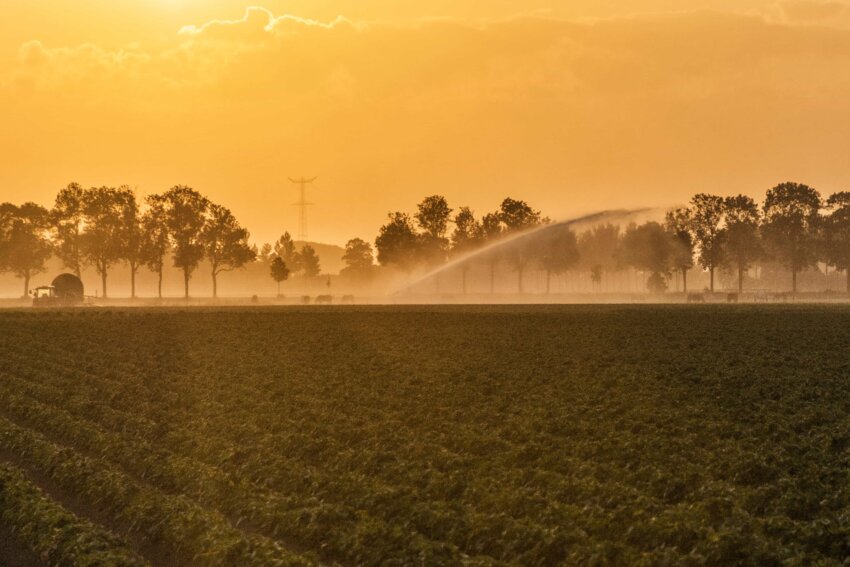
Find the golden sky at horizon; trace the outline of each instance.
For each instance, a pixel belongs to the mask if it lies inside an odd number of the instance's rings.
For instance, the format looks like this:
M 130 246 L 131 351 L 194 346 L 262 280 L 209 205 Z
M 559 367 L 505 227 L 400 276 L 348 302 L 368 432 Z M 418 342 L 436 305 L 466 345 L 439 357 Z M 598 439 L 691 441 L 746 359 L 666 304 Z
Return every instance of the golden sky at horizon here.
M 625 0 L 530 3 L 516 0 L 276 0 L 245 2 L 238 0 L 5 0 L 0 46 L 0 200 L 50 202 L 57 189 L 73 180 L 88 185 L 132 185 L 149 194 L 179 183 L 191 185 L 233 209 L 259 242 L 271 240 L 283 230 L 297 231 L 296 194 L 286 177 L 319 175 L 310 222 L 311 239 L 339 244 L 354 236 L 373 239 L 388 210 L 412 210 L 419 199 L 439 191 L 455 206 L 470 204 L 479 214 L 494 209 L 503 196 L 523 197 L 555 219 L 607 208 L 672 205 L 699 191 L 761 195 L 771 185 L 788 179 L 810 183 L 825 193 L 850 189 L 850 108 L 850 2 L 825 0 Z

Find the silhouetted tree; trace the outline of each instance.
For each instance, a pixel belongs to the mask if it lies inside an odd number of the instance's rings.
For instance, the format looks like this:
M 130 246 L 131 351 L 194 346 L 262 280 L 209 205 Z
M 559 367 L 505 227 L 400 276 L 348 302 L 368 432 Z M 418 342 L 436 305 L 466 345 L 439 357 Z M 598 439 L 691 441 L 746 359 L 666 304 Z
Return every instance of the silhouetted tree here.
M 527 203 L 523 201 L 506 198 L 501 204 L 499 212 L 499 218 L 506 228 L 507 233 L 518 233 L 529 229 L 542 223 L 541 213 L 532 209 Z M 523 283 L 524 270 L 532 258 L 531 243 L 524 239 L 517 242 L 506 251 L 507 257 L 517 272 L 518 282 L 518 290 L 520 294 L 524 292 Z
M 560 275 L 577 264 L 579 260 L 579 254 L 577 238 L 575 232 L 566 226 L 556 226 L 545 229 L 549 231 L 543 237 L 542 242 L 538 242 L 539 250 L 539 260 L 542 267 L 546 272 L 546 293 L 549 294 L 551 290 L 551 278 L 552 274 Z
M 321 271 L 319 258 L 314 248 L 310 244 L 305 244 L 299 254 L 299 256 L 305 278 L 313 278 L 318 276 Z
M 850 294 L 850 192 L 839 192 L 830 196 L 827 202 L 827 207 L 831 210 L 831 214 L 824 219 L 824 229 L 825 249 L 827 261 L 836 267 L 846 272 L 846 291 Z
M 631 224 L 626 230 L 622 240 L 620 253 L 624 262 L 639 270 L 649 271 L 651 275 L 648 281 L 649 290 L 658 293 L 665 291 L 667 287 L 666 280 L 672 268 L 672 261 L 674 242 L 674 236 L 658 223 L 654 222 L 648 222 L 641 225 Z
M 502 201 L 498 214 L 501 221 L 505 226 L 508 232 L 517 232 L 540 225 L 543 219 L 540 211 L 536 211 L 524 201 L 507 198 Z
M 761 246 L 759 232 L 760 214 L 756 202 L 750 197 L 743 195 L 728 197 L 724 200 L 724 213 L 726 226 L 725 247 L 725 261 L 737 271 L 738 289 L 739 293 L 743 291 L 743 278 L 745 273 L 761 253 Z
M 151 195 L 146 198 L 148 208 L 141 218 L 142 234 L 141 260 L 149 269 L 158 275 L 158 297 L 162 299 L 162 288 L 165 257 L 170 247 L 165 201 L 162 195 Z
M 6 270 L 6 257 L 9 251 L 9 242 L 11 235 L 11 230 L 17 216 L 18 208 L 14 205 L 10 203 L 0 203 L 0 271 Z
M 77 277 L 81 278 L 84 259 L 81 244 L 85 214 L 85 203 L 86 191 L 80 184 L 72 183 L 60 190 L 56 197 L 54 206 L 51 212 L 51 218 L 55 231 L 55 250 L 57 255 L 68 269 L 72 270 Z
M 722 265 L 724 260 L 724 245 L 725 231 L 723 227 L 724 201 L 722 197 L 705 194 L 697 194 L 692 199 L 690 208 L 691 232 L 698 250 L 698 259 L 701 266 L 709 271 L 710 277 L 710 290 L 714 293 L 715 272 L 716 268 Z
M 265 262 L 271 262 L 275 256 L 274 251 L 272 245 L 268 243 L 264 243 L 257 253 L 258 261 Z
M 94 266 L 95 270 L 101 277 L 103 298 L 108 297 L 107 280 L 109 269 L 125 257 L 127 229 L 125 211 L 132 206 L 127 203 L 135 201 L 132 191 L 127 187 L 115 188 L 109 187 L 91 188 L 84 194 L 84 229 L 80 239 L 81 250 L 86 261 Z
M 620 227 L 608 223 L 595 226 L 579 235 L 578 244 L 581 265 L 590 271 L 592 280 L 597 284 L 601 283 L 604 273 L 614 271 L 618 268 L 617 253 L 620 243 Z
M 204 253 L 210 264 L 213 287 L 213 297 L 217 299 L 218 277 L 222 272 L 231 271 L 242 267 L 256 259 L 256 253 L 248 242 L 249 234 L 247 230 L 240 225 L 235 217 L 229 209 L 217 204 L 209 204 L 207 211 L 207 220 L 201 232 L 200 241 L 204 249 Z
M 482 245 L 490 245 L 501 239 L 504 233 L 504 228 L 498 212 L 486 214 L 482 219 L 480 225 L 480 232 L 478 238 Z M 498 265 L 502 258 L 501 252 L 494 247 L 483 254 L 489 269 L 490 283 L 490 292 L 492 295 L 495 291 L 495 272 Z
M 763 224 L 763 236 L 771 254 L 792 271 L 792 292 L 797 293 L 797 275 L 799 271 L 815 263 L 817 259 L 817 232 L 819 225 L 822 202 L 820 195 L 815 189 L 803 184 L 789 182 L 778 185 L 767 192 L 763 208 L 764 219 Z
M 123 192 L 122 209 L 123 224 L 122 237 L 122 257 L 127 263 L 130 272 L 131 298 L 136 299 L 136 277 L 139 269 L 145 262 L 145 233 L 138 203 L 133 192 L 129 191 Z
M 419 252 L 425 262 L 429 265 L 437 265 L 445 263 L 449 247 L 449 241 L 446 236 L 452 211 L 444 196 L 434 195 L 424 199 L 419 205 L 415 218 L 421 230 Z
M 372 247 L 369 243 L 359 238 L 355 238 L 348 241 L 346 245 L 343 257 L 346 266 L 341 273 L 350 274 L 356 277 L 361 277 L 370 273 L 374 266 L 374 260 Z
M 270 266 L 270 271 L 272 279 L 277 282 L 277 294 L 279 298 L 281 294 L 280 289 L 280 283 L 289 279 L 290 271 L 285 262 L 282 258 L 278 256 L 273 259 Z
M 275 255 L 283 259 L 289 269 L 291 274 L 294 275 L 301 271 L 299 255 L 294 242 L 289 232 L 285 232 L 274 244 L 274 251 Z
M 184 275 L 184 297 L 189 299 L 189 281 L 194 271 L 204 256 L 204 249 L 202 235 L 206 220 L 206 213 L 209 207 L 209 201 L 194 189 L 186 186 L 175 186 L 161 196 L 166 224 L 172 245 L 174 267 L 181 269 Z
M 461 207 L 454 219 L 455 227 L 451 237 L 451 254 L 455 257 L 460 257 L 480 247 L 482 240 L 482 228 L 479 222 L 475 218 L 473 211 L 468 207 Z M 462 281 L 462 290 L 464 294 L 467 293 L 467 276 L 471 265 L 467 262 L 462 262 L 460 266 Z
M 665 228 L 671 233 L 675 240 L 671 260 L 674 268 L 680 272 L 682 276 L 684 293 L 688 292 L 687 279 L 688 271 L 693 267 L 694 245 L 694 238 L 692 232 L 693 221 L 691 211 L 686 208 L 678 208 L 668 212 L 665 219 Z
M 22 279 L 24 283 L 23 297 L 27 297 L 31 277 L 46 270 L 45 264 L 52 254 L 52 246 L 48 239 L 48 233 L 51 223 L 50 213 L 43 207 L 33 203 L 26 203 L 18 207 L 4 202 L 0 207 L 0 271 L 7 271 Z
M 377 257 L 380 264 L 384 266 L 394 266 L 410 273 L 417 262 L 419 241 L 409 215 L 399 212 L 388 214 L 389 222 L 381 227 L 376 241 Z

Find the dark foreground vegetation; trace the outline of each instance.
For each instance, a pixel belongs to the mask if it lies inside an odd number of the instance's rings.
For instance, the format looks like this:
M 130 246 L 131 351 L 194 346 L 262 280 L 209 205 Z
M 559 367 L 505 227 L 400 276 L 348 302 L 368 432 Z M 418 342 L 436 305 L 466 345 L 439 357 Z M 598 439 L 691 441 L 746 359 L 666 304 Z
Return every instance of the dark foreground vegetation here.
M 1 563 L 120 565 L 469 564 L 841 564 L 850 553 L 850 484 L 846 481 L 850 455 L 850 309 L 832 307 L 684 306 L 599 307 L 355 308 L 339 310 L 91 310 L 0 313 L 0 509 Z

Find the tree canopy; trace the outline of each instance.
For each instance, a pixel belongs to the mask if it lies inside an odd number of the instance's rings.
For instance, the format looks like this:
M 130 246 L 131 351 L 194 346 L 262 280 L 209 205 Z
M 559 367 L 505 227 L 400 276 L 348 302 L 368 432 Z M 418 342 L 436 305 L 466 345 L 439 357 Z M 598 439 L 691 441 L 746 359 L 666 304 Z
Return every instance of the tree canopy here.
M 313 246 L 305 244 L 299 254 L 300 261 L 302 268 L 305 277 L 310 278 L 316 277 L 321 273 L 320 260 Z
M 213 285 L 213 298 L 217 297 L 218 287 L 218 282 L 217 278 L 220 273 L 240 268 L 256 259 L 256 253 L 248 242 L 249 234 L 247 230 L 240 225 L 230 210 L 223 206 L 212 203 L 208 206 L 206 221 L 201 231 L 200 239 L 206 257 L 210 263 Z
M 45 271 L 45 263 L 53 252 L 48 236 L 50 217 L 46 208 L 31 202 L 18 206 L 7 203 L 0 204 L 0 271 L 10 271 L 24 282 L 24 297 L 28 295 L 31 276 Z
M 797 275 L 802 269 L 815 263 L 818 254 L 817 233 L 820 223 L 821 196 L 815 189 L 803 184 L 789 182 L 778 185 L 767 192 L 763 208 L 764 221 L 763 226 L 763 235 L 770 252 L 792 272 L 792 291 L 797 292 Z

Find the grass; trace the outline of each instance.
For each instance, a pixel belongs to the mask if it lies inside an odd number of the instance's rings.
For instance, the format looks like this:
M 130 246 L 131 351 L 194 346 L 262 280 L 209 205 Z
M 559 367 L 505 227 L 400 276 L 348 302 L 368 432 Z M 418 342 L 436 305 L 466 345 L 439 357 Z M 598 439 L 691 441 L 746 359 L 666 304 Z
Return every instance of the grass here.
M 841 564 L 850 553 L 850 417 L 850 308 L 819 306 L 739 306 L 423 307 L 394 308 L 0 311 L 0 461 L 33 487 L 14 496 L 38 494 L 38 509 L 72 514 L 88 533 L 97 533 L 98 554 L 110 540 L 154 565 L 455 564 Z M 20 533 L 21 546 L 33 548 L 32 529 Z M 52 525 L 46 521 L 16 517 L 20 525 Z

